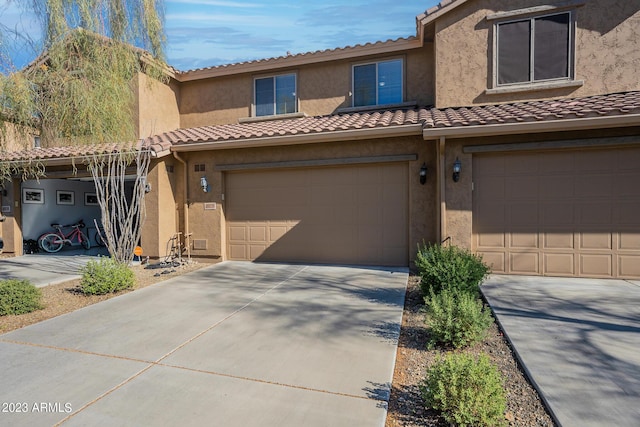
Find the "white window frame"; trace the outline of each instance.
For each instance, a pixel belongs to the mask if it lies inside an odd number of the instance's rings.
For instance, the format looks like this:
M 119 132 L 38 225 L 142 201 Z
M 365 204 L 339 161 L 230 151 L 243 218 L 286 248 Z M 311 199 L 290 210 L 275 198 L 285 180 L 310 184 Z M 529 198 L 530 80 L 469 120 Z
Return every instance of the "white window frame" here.
M 395 58 L 390 58 L 353 64 L 351 68 L 351 108 L 369 108 L 384 105 L 394 105 L 403 103 L 405 98 L 405 57 L 393 57 Z M 401 100 L 398 102 L 390 104 L 380 104 L 379 100 L 378 81 L 379 73 L 378 75 L 379 63 L 393 62 L 399 60 L 401 67 L 400 75 L 401 73 L 400 90 Z M 355 106 L 355 71 L 356 67 L 369 65 L 374 64 L 376 65 L 376 100 L 375 104 L 360 106 Z
M 281 116 L 289 114 L 294 114 L 299 111 L 298 84 L 298 74 L 295 72 L 285 72 L 283 73 L 254 76 L 253 81 L 253 95 L 252 112 L 251 117 L 259 118 L 264 117 L 268 117 Z M 276 92 L 275 84 L 276 82 L 276 77 L 280 76 L 293 76 L 294 78 L 295 89 L 294 90 L 294 99 L 295 111 L 292 113 L 277 113 Z M 273 108 L 274 114 L 270 115 L 265 115 L 257 116 L 257 97 L 256 84 L 257 80 L 267 79 L 272 77 L 274 86 L 274 99 Z

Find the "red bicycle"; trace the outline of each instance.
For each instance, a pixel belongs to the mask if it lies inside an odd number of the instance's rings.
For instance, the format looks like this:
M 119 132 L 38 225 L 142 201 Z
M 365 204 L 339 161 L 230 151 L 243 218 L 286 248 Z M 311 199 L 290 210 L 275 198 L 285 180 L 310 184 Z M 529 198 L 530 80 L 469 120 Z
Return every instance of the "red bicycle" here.
M 46 252 L 53 253 L 60 251 L 64 245 L 71 245 L 75 239 L 86 251 L 90 248 L 90 242 L 88 238 L 81 229 L 85 227 L 84 221 L 81 219 L 78 223 L 69 225 L 51 224 L 52 227 L 56 229 L 56 232 L 49 233 L 44 235 L 39 238 L 39 244 Z M 62 228 L 73 228 L 67 235 L 62 230 Z

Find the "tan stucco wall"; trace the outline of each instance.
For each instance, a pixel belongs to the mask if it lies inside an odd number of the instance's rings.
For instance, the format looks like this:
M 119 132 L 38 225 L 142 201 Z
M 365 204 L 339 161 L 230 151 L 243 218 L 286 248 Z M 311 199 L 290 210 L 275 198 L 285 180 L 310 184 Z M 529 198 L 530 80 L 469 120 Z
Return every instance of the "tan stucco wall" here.
M 635 70 L 640 69 L 640 13 L 637 2 L 612 0 L 587 1 L 584 6 L 576 8 L 577 14 L 575 69 L 575 80 L 584 80 L 583 87 L 487 95 L 484 90 L 492 87 L 493 51 L 493 22 L 485 20 L 486 16 L 497 12 L 516 10 L 550 3 L 544 0 L 478 0 L 467 2 L 435 21 L 436 77 L 436 104 L 438 108 L 514 101 L 563 97 L 575 97 L 632 90 L 640 88 Z
M 173 166 L 176 162 L 170 157 L 155 162 L 150 166 L 146 181 L 151 185 L 151 191 L 145 195 L 146 219 L 142 229 L 141 244 L 145 256 L 156 258 L 166 256 L 167 242 L 177 231 L 177 207 L 175 198 L 179 191 L 176 185 L 175 170 L 174 165 L 174 172 L 167 172 L 167 165 Z
M 250 118 L 253 99 L 253 82 L 255 77 L 289 73 L 297 73 L 297 87 L 300 112 L 310 116 L 332 114 L 339 108 L 350 107 L 351 76 L 352 64 L 394 58 L 405 58 L 405 101 L 414 101 L 421 106 L 427 106 L 433 104 L 433 81 L 432 48 L 430 44 L 423 48 L 397 53 L 360 59 L 356 61 L 344 60 L 314 64 L 288 69 L 280 69 L 269 72 L 212 78 L 182 83 L 180 89 L 180 103 L 181 127 L 185 128 L 212 125 L 237 123 L 239 118 Z
M 136 99 L 135 118 L 137 126 L 138 138 L 144 138 L 164 132 L 176 129 L 180 127 L 180 118 L 178 108 L 179 86 L 175 81 L 171 80 L 166 84 L 150 78 L 145 73 L 138 73 L 137 79 L 133 82 L 133 89 L 137 95 Z
M 224 259 L 226 245 L 224 239 L 224 173 L 216 169 L 216 165 L 276 162 L 299 160 L 328 159 L 368 156 L 377 156 L 407 154 L 417 154 L 417 160 L 409 162 L 409 246 L 408 250 L 413 260 L 418 243 L 436 241 L 437 227 L 435 205 L 435 146 L 422 140 L 420 136 L 413 137 L 327 143 L 264 148 L 224 150 L 203 152 L 180 153 L 188 163 L 189 177 L 189 226 L 195 240 L 207 240 L 207 250 L 192 250 L 193 256 L 220 259 Z M 428 179 L 424 186 L 419 183 L 418 174 L 423 161 L 429 166 Z M 202 175 L 206 175 L 211 191 L 204 194 L 199 184 Z M 204 164 L 206 169 L 204 173 L 194 171 L 194 164 Z M 216 203 L 216 210 L 204 210 L 204 203 Z

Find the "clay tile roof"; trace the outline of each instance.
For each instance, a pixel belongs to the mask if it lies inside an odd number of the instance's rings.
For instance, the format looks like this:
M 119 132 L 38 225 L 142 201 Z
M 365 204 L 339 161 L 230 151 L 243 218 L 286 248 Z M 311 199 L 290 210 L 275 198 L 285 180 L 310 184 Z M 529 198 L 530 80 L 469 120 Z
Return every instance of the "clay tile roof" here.
M 0 152 L 0 161 L 44 161 L 56 159 L 61 159 L 80 158 L 95 155 L 115 153 L 125 150 L 137 149 L 141 147 L 141 143 L 133 144 L 125 144 L 107 143 L 109 144 L 83 145 L 76 145 L 45 148 L 35 148 L 27 150 L 14 151 L 10 152 Z M 159 144 L 151 144 L 145 141 L 144 145 L 156 153 L 169 149 L 170 145 L 158 143 Z
M 404 110 L 348 113 L 324 116 L 306 117 L 245 123 L 220 125 L 177 130 L 150 137 L 144 143 L 149 144 L 171 144 L 176 145 L 207 142 L 224 142 L 239 141 L 264 137 L 289 136 L 304 134 L 315 134 L 364 129 L 397 127 L 408 125 L 423 124 L 428 116 L 428 109 L 416 109 L 414 110 Z
M 572 119 L 584 119 L 607 116 L 618 116 L 630 114 L 640 114 L 640 91 L 627 92 L 568 99 L 548 100 L 481 106 L 438 109 L 432 109 L 428 112 L 432 116 L 425 121 L 424 129 L 437 128 L 449 128 L 495 124 L 553 121 Z
M 320 56 L 337 53 L 346 52 L 363 48 L 380 47 L 387 45 L 391 45 L 406 41 L 412 41 L 418 39 L 414 36 L 409 36 L 386 40 L 335 48 L 294 54 L 288 53 L 281 56 L 261 59 L 251 60 L 228 64 L 223 64 L 209 67 L 205 67 L 181 71 L 176 71 L 176 76 L 184 75 L 204 71 L 231 68 L 252 64 L 266 64 L 277 63 L 294 59 L 309 59 Z

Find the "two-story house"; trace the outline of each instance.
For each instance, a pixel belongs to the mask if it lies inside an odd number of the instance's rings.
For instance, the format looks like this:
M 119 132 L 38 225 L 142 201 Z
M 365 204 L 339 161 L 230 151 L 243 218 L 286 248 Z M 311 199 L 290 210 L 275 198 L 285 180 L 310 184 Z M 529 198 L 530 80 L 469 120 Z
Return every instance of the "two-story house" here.
M 173 73 L 169 85 L 147 84 L 140 75 L 136 116 L 140 136 L 156 155 L 147 180 L 150 184 L 142 245 L 147 255 L 164 256 L 166 241 L 177 231 L 192 233 L 192 255 L 221 260 L 289 261 L 378 265 L 409 265 L 420 243 L 446 241 L 479 252 L 497 273 L 634 278 L 640 277 L 640 59 L 640 1 L 590 0 L 566 1 L 512 0 L 449 0 L 416 17 L 417 35 L 396 40 Z M 15 181 L 4 200 L 9 200 L 3 232 L 17 252 L 29 231 L 24 221 L 36 208 L 20 201 L 21 184 Z M 37 155 L 53 166 L 56 188 L 70 184 L 64 164 L 81 153 L 59 149 L 18 154 L 17 158 Z

